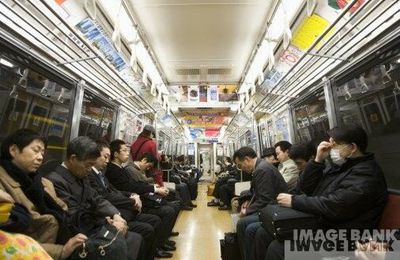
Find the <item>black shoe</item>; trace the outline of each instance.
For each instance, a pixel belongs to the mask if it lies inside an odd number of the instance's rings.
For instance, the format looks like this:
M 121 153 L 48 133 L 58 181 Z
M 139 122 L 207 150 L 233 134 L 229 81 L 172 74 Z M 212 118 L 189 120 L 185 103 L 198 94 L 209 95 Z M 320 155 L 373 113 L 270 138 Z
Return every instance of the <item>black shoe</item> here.
M 176 242 L 172 240 L 168 240 L 164 243 L 168 245 L 175 246 L 176 244 Z
M 189 206 L 182 206 L 181 209 L 182 210 L 190 211 L 194 209 L 193 208 Z
M 179 232 L 173 232 L 175 231 L 171 232 L 170 236 L 179 236 Z
M 160 249 L 156 249 L 155 256 L 155 257 L 160 258 L 172 258 L 173 254 L 169 252 L 164 251 Z
M 207 206 L 211 207 L 215 206 L 219 206 L 219 203 L 214 201 L 211 201 L 207 203 Z
M 165 244 L 163 245 L 159 248 L 165 251 L 175 251 L 176 249 L 176 247 L 171 245 Z
M 191 203 L 189 206 L 193 208 L 196 208 L 198 206 L 195 204 Z
M 231 208 L 229 206 L 225 205 L 218 207 L 218 210 L 228 210 Z

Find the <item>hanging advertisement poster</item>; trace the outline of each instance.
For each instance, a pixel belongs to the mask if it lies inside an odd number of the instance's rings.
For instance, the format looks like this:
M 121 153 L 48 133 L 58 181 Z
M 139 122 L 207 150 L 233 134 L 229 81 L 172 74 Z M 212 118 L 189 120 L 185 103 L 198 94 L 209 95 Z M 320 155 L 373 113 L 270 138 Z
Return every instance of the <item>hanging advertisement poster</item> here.
M 297 48 L 302 51 L 307 51 L 312 45 L 315 41 L 325 30 L 329 25 L 329 21 L 316 14 L 314 14 L 309 17 L 307 17 L 303 20 L 301 24 L 294 34 L 292 39 L 291 44 Z M 326 34 L 326 38 L 330 37 L 331 33 Z
M 188 93 L 188 98 L 189 102 L 199 102 L 199 88 L 200 87 L 192 85 L 194 86 L 189 86 Z
M 204 128 L 189 128 L 190 134 L 190 135 L 193 139 L 202 138 L 204 137 Z
M 220 133 L 220 129 L 218 128 L 205 128 L 205 137 L 218 137 Z
M 189 145 L 188 143 L 187 150 L 187 154 L 190 155 L 195 155 L 195 147 L 194 143 L 190 143 Z
M 351 2 L 353 2 L 350 0 L 328 0 L 328 5 L 333 8 L 337 10 L 339 10 L 343 9 Z M 354 13 L 358 8 L 364 4 L 365 0 L 359 0 L 349 9 L 350 13 Z
M 207 96 L 208 86 L 206 85 L 200 85 L 199 88 L 199 101 L 202 102 L 207 102 Z
M 275 143 L 284 140 L 289 141 L 289 135 L 288 128 L 287 117 L 285 116 L 283 116 L 275 120 L 275 128 L 276 132 L 275 139 Z
M 176 116 L 182 119 L 183 122 L 191 127 L 204 127 L 215 128 L 219 127 L 223 124 L 227 124 L 229 120 L 228 116 L 230 112 L 228 108 L 212 108 L 190 109 L 180 108 L 178 113 L 176 113 Z
M 142 121 L 138 119 L 136 122 L 136 133 L 141 133 L 143 129 L 143 123 Z
M 219 126 L 225 122 L 225 118 L 220 116 L 211 116 L 205 115 L 203 116 L 185 116 L 183 119 L 184 123 L 192 127 L 215 127 Z
M 221 102 L 238 101 L 237 86 L 238 85 L 219 85 L 218 87 L 218 91 L 219 101 Z
M 208 98 L 209 102 L 217 102 L 219 101 L 218 90 L 218 86 L 216 85 L 210 85 L 208 89 Z
M 177 85 L 179 86 L 170 86 L 169 89 L 171 95 L 176 97 L 177 101 L 180 102 L 187 102 L 188 100 L 188 86 L 181 86 Z
M 91 18 L 86 18 L 77 24 L 76 27 L 84 36 L 88 40 L 97 48 L 98 48 L 103 55 L 105 55 L 106 59 L 119 71 L 123 70 L 127 66 L 121 55 L 117 51 L 114 47 L 110 39 L 106 35 L 101 27 L 94 22 Z

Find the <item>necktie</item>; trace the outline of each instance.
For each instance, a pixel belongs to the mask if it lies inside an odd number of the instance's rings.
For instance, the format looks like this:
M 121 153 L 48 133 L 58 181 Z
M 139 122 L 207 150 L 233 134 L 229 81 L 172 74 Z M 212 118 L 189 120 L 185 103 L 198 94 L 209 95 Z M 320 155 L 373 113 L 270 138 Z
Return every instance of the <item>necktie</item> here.
M 105 176 L 103 172 L 99 171 L 99 176 L 102 183 L 105 188 L 107 188 L 107 186 L 105 180 Z

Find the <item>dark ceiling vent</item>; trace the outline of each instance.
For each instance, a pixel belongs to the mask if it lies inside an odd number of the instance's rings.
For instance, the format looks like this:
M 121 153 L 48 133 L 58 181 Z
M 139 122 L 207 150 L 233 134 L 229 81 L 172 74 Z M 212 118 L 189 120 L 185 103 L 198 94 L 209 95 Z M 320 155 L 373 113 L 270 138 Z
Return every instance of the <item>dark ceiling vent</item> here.
M 176 74 L 179 75 L 200 75 L 200 69 L 197 69 L 193 68 L 191 69 L 176 69 Z
M 232 70 L 229 68 L 210 68 L 212 69 L 208 69 L 208 74 L 211 75 L 226 75 L 231 74 Z

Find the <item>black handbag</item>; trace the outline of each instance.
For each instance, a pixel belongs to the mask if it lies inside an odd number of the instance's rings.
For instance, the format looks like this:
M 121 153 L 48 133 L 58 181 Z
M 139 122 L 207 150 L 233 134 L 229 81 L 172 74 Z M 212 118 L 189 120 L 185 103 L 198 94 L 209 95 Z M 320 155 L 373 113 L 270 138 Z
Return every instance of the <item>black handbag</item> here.
M 151 192 L 149 193 L 148 193 L 140 195 L 142 201 L 143 207 L 150 208 L 158 208 L 162 206 L 162 205 L 166 205 L 166 202 L 164 198 L 156 193 Z
M 125 237 L 114 227 L 110 225 L 106 225 L 101 227 L 96 233 L 88 237 L 88 239 L 79 247 L 75 250 L 69 259 L 75 260 L 79 259 L 94 260 L 102 259 L 113 260 L 127 259 L 127 247 Z
M 262 223 L 262 227 L 280 241 L 293 239 L 293 232 L 295 229 L 300 230 L 300 229 L 313 230 L 317 229 L 319 222 L 317 217 L 311 214 L 300 211 L 290 208 L 284 207 L 274 204 L 270 204 L 260 210 L 259 218 Z
M 220 240 L 220 244 L 221 256 L 222 260 L 241 260 L 241 255 L 239 250 L 239 246 L 236 233 L 225 233 L 224 237 L 225 238 Z

